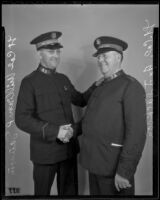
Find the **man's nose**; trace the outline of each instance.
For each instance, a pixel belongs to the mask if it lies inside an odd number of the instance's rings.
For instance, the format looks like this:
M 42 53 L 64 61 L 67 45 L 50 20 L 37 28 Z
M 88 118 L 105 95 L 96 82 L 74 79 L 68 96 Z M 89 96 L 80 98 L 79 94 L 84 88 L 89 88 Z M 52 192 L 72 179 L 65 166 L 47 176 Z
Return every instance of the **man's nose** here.
M 53 56 L 57 58 L 59 57 L 59 55 L 56 51 L 56 54 L 55 52 Z

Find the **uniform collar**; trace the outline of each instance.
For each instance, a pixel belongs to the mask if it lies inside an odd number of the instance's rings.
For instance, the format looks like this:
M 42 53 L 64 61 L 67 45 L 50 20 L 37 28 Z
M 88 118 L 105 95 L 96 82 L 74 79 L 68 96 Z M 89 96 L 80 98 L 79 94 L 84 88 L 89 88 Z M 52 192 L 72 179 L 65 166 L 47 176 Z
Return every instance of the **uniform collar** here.
M 42 65 L 40 63 L 37 69 L 39 71 L 45 74 L 52 75 L 50 74 L 55 74 L 56 72 L 56 71 L 54 68 L 53 70 L 45 67 Z
M 110 81 L 123 74 L 124 74 L 124 71 L 123 70 L 119 70 L 119 71 L 113 74 L 109 77 L 105 78 L 104 81 Z

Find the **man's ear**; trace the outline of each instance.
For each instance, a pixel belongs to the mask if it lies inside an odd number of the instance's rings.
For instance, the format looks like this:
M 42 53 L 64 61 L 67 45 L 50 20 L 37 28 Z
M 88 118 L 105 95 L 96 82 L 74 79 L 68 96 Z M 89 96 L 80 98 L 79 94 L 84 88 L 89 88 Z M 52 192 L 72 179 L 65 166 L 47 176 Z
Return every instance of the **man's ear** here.
M 42 58 L 41 51 L 37 51 L 37 54 L 40 59 Z
M 117 60 L 120 61 L 121 61 L 121 54 L 119 53 L 117 53 Z

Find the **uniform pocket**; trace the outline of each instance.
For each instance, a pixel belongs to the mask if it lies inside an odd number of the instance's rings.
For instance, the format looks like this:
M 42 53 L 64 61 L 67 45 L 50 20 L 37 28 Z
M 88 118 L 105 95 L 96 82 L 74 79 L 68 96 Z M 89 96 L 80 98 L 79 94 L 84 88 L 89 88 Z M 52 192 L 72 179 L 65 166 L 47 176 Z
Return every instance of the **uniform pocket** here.
M 115 143 L 111 143 L 111 146 L 114 147 L 123 147 L 123 145 L 121 144 Z
M 123 148 L 119 147 L 112 146 L 110 141 L 106 141 L 108 142 L 103 143 L 103 145 L 98 145 L 98 149 L 99 153 L 98 155 L 102 158 L 100 160 L 104 161 L 101 163 L 105 166 L 103 168 L 105 169 L 104 174 L 107 176 L 114 176 L 116 171 L 119 160 L 120 155 L 121 151 L 121 149 Z

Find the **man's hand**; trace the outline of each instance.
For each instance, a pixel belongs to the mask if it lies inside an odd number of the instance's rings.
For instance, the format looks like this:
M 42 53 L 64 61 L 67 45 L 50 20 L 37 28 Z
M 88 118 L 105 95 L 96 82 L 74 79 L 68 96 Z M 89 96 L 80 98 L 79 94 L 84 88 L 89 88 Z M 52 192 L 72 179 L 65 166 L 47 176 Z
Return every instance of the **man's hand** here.
M 69 127 L 64 127 L 64 130 L 68 130 L 67 131 L 64 137 L 64 139 L 63 137 L 61 141 L 64 143 L 69 142 L 69 141 L 73 136 L 73 131 L 72 127 L 68 126 Z
M 128 187 L 131 187 L 131 185 L 128 180 L 117 174 L 115 176 L 115 186 L 118 191 L 120 191 L 120 189 L 124 189 Z
M 97 82 L 96 80 L 95 85 L 98 86 L 104 81 L 104 77 L 101 77 Z
M 73 130 L 71 126 L 71 124 L 67 124 L 69 125 L 64 125 L 60 126 L 59 132 L 58 135 L 58 139 L 62 141 L 64 143 L 70 142 L 69 141 L 70 139 L 73 135 Z

